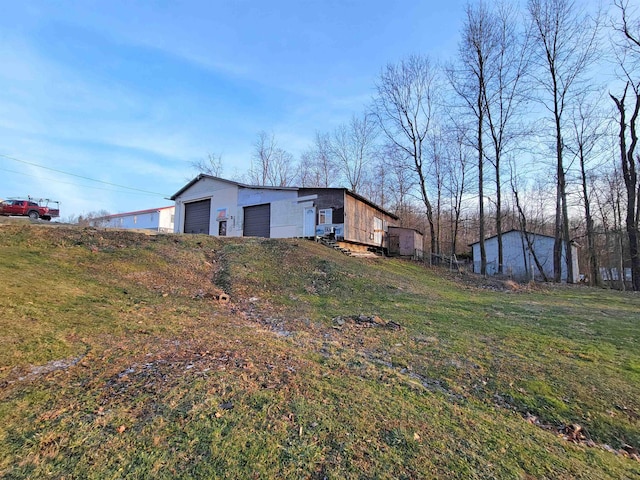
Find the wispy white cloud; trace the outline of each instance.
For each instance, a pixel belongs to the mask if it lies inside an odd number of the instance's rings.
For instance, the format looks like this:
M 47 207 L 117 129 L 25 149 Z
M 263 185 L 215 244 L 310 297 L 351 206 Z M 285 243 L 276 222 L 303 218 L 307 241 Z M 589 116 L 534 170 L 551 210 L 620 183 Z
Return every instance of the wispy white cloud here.
M 268 5 L 257 2 L 189 2 L 185 5 L 169 2 L 61 2 L 13 2 L 5 7 L 0 23 L 0 146 L 3 153 L 105 181 L 173 194 L 193 172 L 189 164 L 213 151 L 223 156 L 225 175 L 234 176 L 248 169 L 256 134 L 261 130 L 274 131 L 282 147 L 297 155 L 310 144 L 316 131 L 330 131 L 369 103 L 375 77 L 382 65 L 424 45 L 424 22 L 439 21 L 444 10 L 459 8 L 465 0 L 454 0 L 445 5 L 397 5 L 392 2 L 367 3 L 366 9 L 351 2 L 309 2 L 287 1 Z M 60 197 L 75 213 L 103 209 L 119 211 L 152 207 L 159 199 L 98 189 L 97 184 L 26 166 L 23 175 L 0 175 L 0 195 L 12 189 Z M 431 45 L 443 45 L 452 34 L 431 36 Z M 0 158 L 0 168 L 16 167 Z

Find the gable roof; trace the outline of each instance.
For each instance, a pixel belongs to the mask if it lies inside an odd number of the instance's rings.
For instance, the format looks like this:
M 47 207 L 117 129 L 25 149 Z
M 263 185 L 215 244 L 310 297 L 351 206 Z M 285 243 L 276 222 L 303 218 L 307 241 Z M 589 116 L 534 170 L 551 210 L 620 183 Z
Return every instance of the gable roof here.
M 525 233 L 529 235 L 531 235 L 553 239 L 555 239 L 555 237 L 550 235 L 526 231 Z M 502 236 L 503 236 L 510 233 L 517 232 L 518 234 L 522 233 L 522 230 L 513 228 L 505 232 L 502 232 Z M 494 238 L 497 238 L 498 234 L 485 238 L 485 242 Z M 481 242 L 479 240 L 468 245 L 472 246 L 477 244 Z M 571 241 L 572 244 L 577 245 L 575 241 Z
M 389 228 L 390 229 L 404 230 L 409 231 L 413 231 L 419 234 L 424 236 L 424 233 L 416 228 L 399 226 L 395 225 L 390 225 Z
M 349 195 L 376 209 L 396 220 L 400 219 L 398 216 L 384 209 L 378 205 L 374 203 L 368 199 L 348 189 L 344 188 L 342 189 Z
M 202 179 L 208 179 L 222 182 L 242 188 L 272 190 L 297 191 L 302 189 L 325 190 L 338 190 L 343 191 L 347 194 L 378 210 L 396 220 L 399 220 L 398 216 L 386 210 L 364 197 L 344 187 L 331 187 L 327 188 L 319 187 L 286 187 L 266 186 L 250 185 L 239 182 L 205 174 L 199 174 L 172 196 L 171 195 L 170 200 L 174 200 L 191 187 Z
M 159 212 L 163 210 L 172 209 L 176 207 L 173 205 L 169 206 L 161 207 L 156 208 L 136 211 L 128 212 L 124 212 L 115 214 L 105 215 L 106 216 L 92 218 L 91 221 L 117 218 L 130 216 L 135 215 L 143 215 L 143 214 Z
M 259 189 L 274 190 L 280 190 L 293 191 L 298 190 L 298 187 L 284 187 L 266 186 L 262 186 L 250 185 L 239 182 L 218 177 L 206 174 L 199 174 L 177 192 L 168 199 L 174 200 L 183 193 L 196 183 L 203 179 L 207 179 L 214 180 L 222 182 L 240 187 L 247 188 Z

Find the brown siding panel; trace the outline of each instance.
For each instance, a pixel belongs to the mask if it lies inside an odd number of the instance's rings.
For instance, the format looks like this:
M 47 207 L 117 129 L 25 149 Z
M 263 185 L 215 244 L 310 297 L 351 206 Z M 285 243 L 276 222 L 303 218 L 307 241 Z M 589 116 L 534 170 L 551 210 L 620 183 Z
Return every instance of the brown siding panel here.
M 316 212 L 322 209 L 333 209 L 333 224 L 339 224 L 344 223 L 344 189 L 324 189 L 304 188 L 299 191 L 299 196 L 317 195 L 317 199 L 315 200 Z
M 375 208 L 349 195 L 345 195 L 345 241 L 364 244 L 365 245 L 387 248 L 387 237 L 386 233 L 382 232 L 382 244 L 375 242 L 375 218 L 381 219 L 383 224 L 383 228 L 386 232 L 388 224 L 396 222 L 394 218 Z
M 299 190 L 299 197 L 318 195 L 314 202 L 317 210 L 331 208 L 333 212 L 333 224 L 344 224 L 344 241 L 358 243 L 369 246 L 382 246 L 387 249 L 387 239 L 386 232 L 388 225 L 396 223 L 396 219 L 390 215 L 353 195 L 343 188 L 303 188 Z M 382 220 L 384 232 L 377 232 L 382 234 L 382 242 L 375 242 L 376 234 L 374 224 L 376 217 Z

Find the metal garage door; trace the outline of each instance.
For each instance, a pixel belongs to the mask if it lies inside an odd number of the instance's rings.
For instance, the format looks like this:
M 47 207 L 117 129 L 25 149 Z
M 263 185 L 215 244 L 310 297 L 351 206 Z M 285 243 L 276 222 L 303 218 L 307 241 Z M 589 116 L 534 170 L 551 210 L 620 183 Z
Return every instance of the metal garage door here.
M 199 201 L 185 204 L 185 210 L 184 233 L 205 234 L 209 234 L 211 199 Z
M 270 236 L 270 204 L 264 204 L 262 205 L 252 206 L 244 208 L 244 236 L 253 236 L 269 238 Z

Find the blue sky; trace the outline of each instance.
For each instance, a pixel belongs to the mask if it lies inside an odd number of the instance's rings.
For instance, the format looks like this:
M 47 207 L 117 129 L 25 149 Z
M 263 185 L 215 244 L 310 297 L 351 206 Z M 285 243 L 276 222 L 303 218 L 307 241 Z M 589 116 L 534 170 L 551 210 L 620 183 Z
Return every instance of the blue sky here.
M 257 134 L 262 130 L 275 134 L 280 146 L 297 155 L 312 142 L 315 131 L 328 131 L 361 111 L 371 98 L 376 77 L 384 65 L 414 53 L 427 53 L 435 59 L 448 59 L 456 52 L 464 1 L 241 1 L 26 1 L 0 0 L 0 198 L 27 195 L 61 200 L 63 217 L 102 210 L 114 213 L 163 206 L 171 203 L 163 197 L 172 195 L 197 173 L 189 165 L 213 152 L 223 155 L 225 177 L 246 171 Z M 112 184 L 136 188 L 145 192 L 116 187 Z

